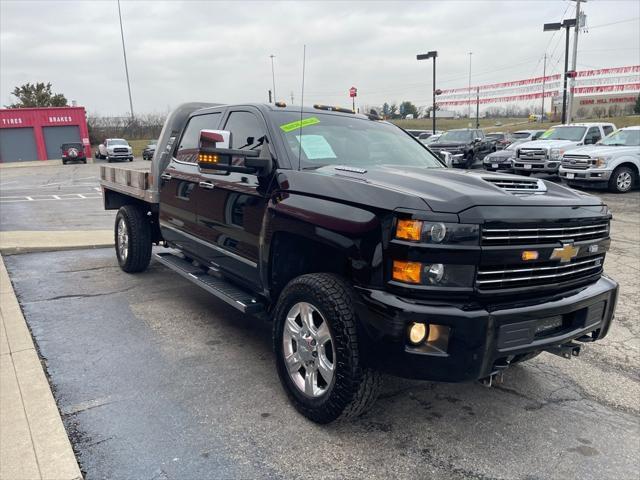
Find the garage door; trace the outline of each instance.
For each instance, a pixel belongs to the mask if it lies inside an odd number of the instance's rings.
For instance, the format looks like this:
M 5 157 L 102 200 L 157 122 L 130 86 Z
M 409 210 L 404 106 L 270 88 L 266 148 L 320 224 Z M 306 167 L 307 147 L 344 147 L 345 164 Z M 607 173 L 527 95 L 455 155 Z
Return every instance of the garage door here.
M 43 130 L 47 154 L 47 159 L 61 159 L 61 147 L 63 143 L 74 142 L 81 142 L 80 132 L 78 126 L 56 126 L 54 127 L 43 127 Z
M 5 129 L 0 129 L 0 161 L 5 162 L 29 161 L 38 160 L 37 150 L 33 128 L 9 128 Z

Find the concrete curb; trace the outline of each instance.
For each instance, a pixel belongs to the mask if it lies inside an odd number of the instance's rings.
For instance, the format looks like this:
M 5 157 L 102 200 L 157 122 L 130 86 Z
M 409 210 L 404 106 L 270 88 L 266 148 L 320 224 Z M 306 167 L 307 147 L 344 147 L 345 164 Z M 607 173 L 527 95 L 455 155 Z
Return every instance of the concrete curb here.
M 0 444 L 0 479 L 78 480 L 83 478 L 81 473 L 45 374 L 1 256 L 0 257 Z
M 16 231 L 0 232 L 0 253 L 4 255 L 22 254 L 27 253 L 83 249 L 106 248 L 114 245 L 114 235 L 112 230 L 91 230 L 87 231 Z

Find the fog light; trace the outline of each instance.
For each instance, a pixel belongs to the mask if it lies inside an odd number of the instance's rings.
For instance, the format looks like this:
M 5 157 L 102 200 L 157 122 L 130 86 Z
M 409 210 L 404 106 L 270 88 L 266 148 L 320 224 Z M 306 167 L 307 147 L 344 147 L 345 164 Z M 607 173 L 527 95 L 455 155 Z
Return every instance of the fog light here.
M 424 270 L 425 276 L 429 283 L 434 284 L 440 282 L 444 276 L 444 264 L 435 264 L 425 265 Z
M 410 343 L 414 345 L 418 345 L 422 343 L 426 339 L 428 331 L 427 325 L 423 323 L 416 323 L 414 322 L 409 325 L 408 335 Z

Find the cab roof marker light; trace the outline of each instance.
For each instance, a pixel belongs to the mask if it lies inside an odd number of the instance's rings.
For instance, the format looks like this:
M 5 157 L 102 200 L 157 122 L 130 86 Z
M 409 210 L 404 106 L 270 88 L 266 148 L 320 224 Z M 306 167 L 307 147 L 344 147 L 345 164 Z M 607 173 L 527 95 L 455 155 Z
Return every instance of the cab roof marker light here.
M 333 111 L 342 113 L 346 113 L 355 114 L 355 111 L 347 108 L 333 106 L 329 106 L 320 104 L 314 104 L 313 106 L 315 109 L 329 111 Z

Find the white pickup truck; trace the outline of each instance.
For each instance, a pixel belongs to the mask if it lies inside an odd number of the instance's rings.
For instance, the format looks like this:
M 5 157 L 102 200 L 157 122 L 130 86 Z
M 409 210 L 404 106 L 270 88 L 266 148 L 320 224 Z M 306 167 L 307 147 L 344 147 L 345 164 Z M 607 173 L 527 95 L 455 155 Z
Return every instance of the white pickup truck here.
M 567 151 L 578 146 L 594 144 L 615 130 L 615 125 L 608 123 L 576 123 L 567 125 L 560 125 L 553 127 L 546 132 L 536 141 L 524 143 L 518 146 L 513 164 L 513 169 L 517 174 L 529 175 L 533 172 L 554 174 L 558 172 L 562 156 Z
M 605 187 L 614 192 L 624 193 L 632 189 L 634 184 L 638 184 L 640 177 L 640 126 L 634 126 L 617 130 L 593 146 L 585 146 L 574 149 L 563 155 L 559 175 L 571 186 L 582 186 Z
M 132 148 L 125 139 L 115 138 L 109 138 L 99 145 L 95 153 L 95 159 L 105 159 L 110 163 L 117 160 L 133 161 L 133 157 Z

